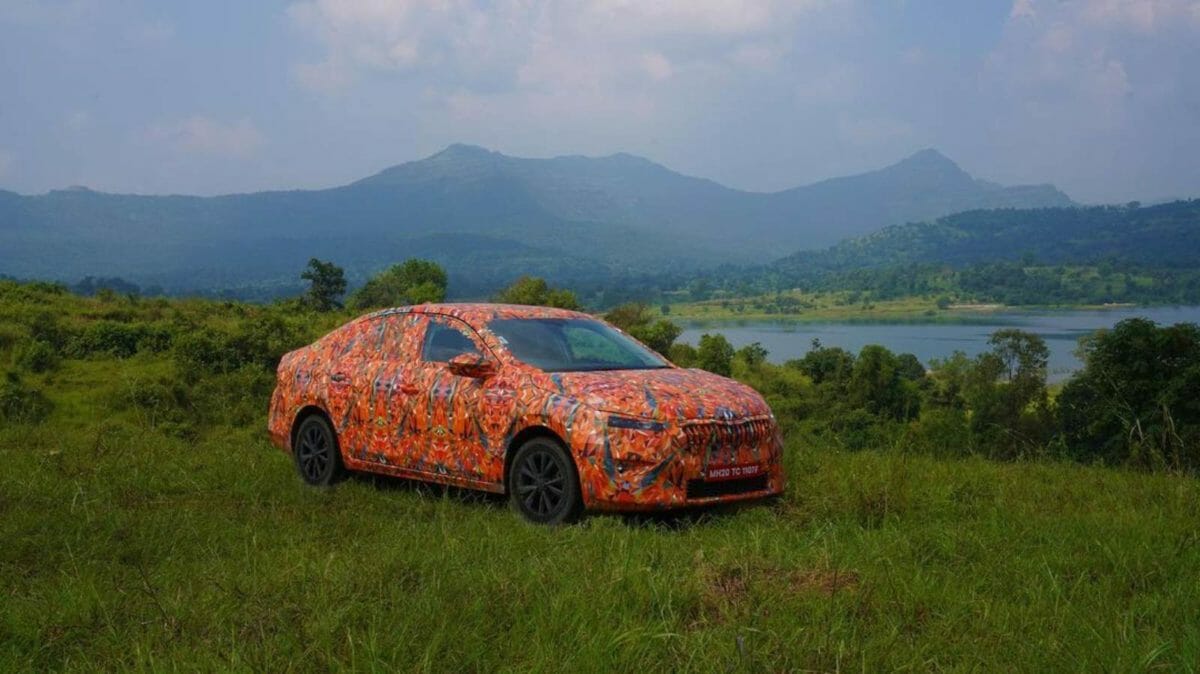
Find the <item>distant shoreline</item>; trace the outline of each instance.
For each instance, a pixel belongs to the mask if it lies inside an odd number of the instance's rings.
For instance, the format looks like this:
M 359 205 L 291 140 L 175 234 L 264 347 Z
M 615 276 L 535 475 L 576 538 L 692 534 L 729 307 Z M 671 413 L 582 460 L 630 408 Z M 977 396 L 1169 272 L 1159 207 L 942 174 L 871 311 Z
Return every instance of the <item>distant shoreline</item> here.
M 731 309 L 712 308 L 696 312 L 695 305 L 672 305 L 665 318 L 681 322 L 735 323 L 744 321 L 807 322 L 895 322 L 918 323 L 969 322 L 975 319 L 1007 313 L 1091 311 L 1102 311 L 1170 306 L 1191 306 L 1184 304 L 1149 304 L 1127 303 L 1035 305 L 1009 305 L 997 303 L 962 303 L 950 305 L 943 309 L 933 308 L 928 304 L 907 299 L 875 303 L 872 308 L 850 307 L 824 307 L 792 313 L 770 313 L 758 311 L 737 312 Z

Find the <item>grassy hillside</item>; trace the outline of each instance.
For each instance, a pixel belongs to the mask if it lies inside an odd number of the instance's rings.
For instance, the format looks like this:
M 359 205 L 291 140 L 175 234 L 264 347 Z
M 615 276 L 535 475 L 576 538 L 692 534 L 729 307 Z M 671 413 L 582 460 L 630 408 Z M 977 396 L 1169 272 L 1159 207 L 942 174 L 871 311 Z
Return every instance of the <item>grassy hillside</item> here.
M 787 444 L 788 493 L 776 503 L 672 517 L 593 517 L 576 526 L 550 530 L 523 523 L 495 498 L 364 477 L 325 491 L 302 487 L 287 457 L 266 442 L 263 430 L 271 353 L 330 328 L 346 316 L 229 303 L 86 299 L 9 285 L 0 303 L 0 364 L 17 364 L 0 393 L 0 568 L 0 669 L 327 669 L 335 667 L 418 670 L 756 671 L 857 669 L 1112 670 L 1193 670 L 1200 659 L 1200 517 L 1200 483 L 1189 477 L 1044 461 L 1002 463 L 976 458 L 935 458 L 878 445 L 853 453 L 794 431 Z M 71 334 L 54 365 L 30 356 L 28 335 L 52 337 Z M 41 317 L 48 310 L 62 316 L 55 329 Z

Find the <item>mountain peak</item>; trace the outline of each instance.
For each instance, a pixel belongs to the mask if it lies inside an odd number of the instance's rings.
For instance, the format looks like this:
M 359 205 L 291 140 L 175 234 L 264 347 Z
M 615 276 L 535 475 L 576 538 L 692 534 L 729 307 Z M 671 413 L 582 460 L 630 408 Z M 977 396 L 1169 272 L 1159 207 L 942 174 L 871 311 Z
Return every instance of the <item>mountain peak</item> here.
M 442 150 L 434 154 L 430 158 L 458 159 L 483 158 L 489 157 L 500 154 L 486 148 L 474 145 L 459 143 L 452 143 Z
M 905 158 L 893 165 L 898 167 L 903 166 L 923 168 L 935 168 L 952 169 L 956 171 L 961 171 L 961 168 L 952 160 L 934 148 L 925 148 Z

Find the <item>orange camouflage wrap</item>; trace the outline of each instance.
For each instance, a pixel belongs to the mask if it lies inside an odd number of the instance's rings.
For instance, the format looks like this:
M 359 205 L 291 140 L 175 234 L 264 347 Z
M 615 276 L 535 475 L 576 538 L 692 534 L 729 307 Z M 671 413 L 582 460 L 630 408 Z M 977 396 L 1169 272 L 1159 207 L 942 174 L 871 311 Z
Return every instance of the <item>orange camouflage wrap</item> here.
M 758 393 L 743 384 L 702 370 L 673 367 L 661 369 L 548 373 L 517 360 L 487 325 L 496 319 L 593 317 L 560 309 L 494 304 L 440 304 L 390 309 L 363 316 L 337 329 L 311 345 L 286 354 L 279 365 L 277 386 L 270 405 L 269 430 L 273 442 L 290 453 L 294 428 L 305 415 L 319 410 L 330 418 L 347 469 L 393 475 L 504 493 L 507 456 L 529 437 L 552 434 L 566 446 L 576 465 L 584 507 L 599 510 L 642 510 L 758 498 L 783 491 L 782 436 L 768 406 Z M 425 331 L 434 323 L 450 324 L 472 340 L 479 352 L 495 362 L 495 373 L 485 377 L 459 376 L 446 363 L 421 360 Z

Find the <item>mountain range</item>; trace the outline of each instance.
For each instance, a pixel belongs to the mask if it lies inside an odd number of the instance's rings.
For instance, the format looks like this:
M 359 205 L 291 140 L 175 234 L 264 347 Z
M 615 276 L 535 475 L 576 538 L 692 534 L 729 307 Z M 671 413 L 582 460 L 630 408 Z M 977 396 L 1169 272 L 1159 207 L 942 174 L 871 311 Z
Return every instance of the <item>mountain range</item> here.
M 388 264 L 413 256 L 435 259 L 447 266 L 456 295 L 487 291 L 524 272 L 560 281 L 587 281 L 675 269 L 761 262 L 798 250 L 817 249 L 894 224 L 929 220 L 970 209 L 1029 208 L 1073 205 L 1065 194 L 1049 185 L 1007 187 L 974 178 L 936 150 L 924 150 L 883 169 L 771 193 L 743 191 L 679 173 L 629 153 L 600 157 L 517 158 L 468 145 L 453 145 L 427 158 L 402 164 L 350 184 L 323 190 L 266 192 L 208 197 L 108 194 L 77 187 L 33 196 L 0 191 L 0 272 L 17 277 L 74 280 L 84 275 L 115 276 L 176 291 L 294 285 L 309 256 L 329 259 L 345 267 L 354 281 Z

